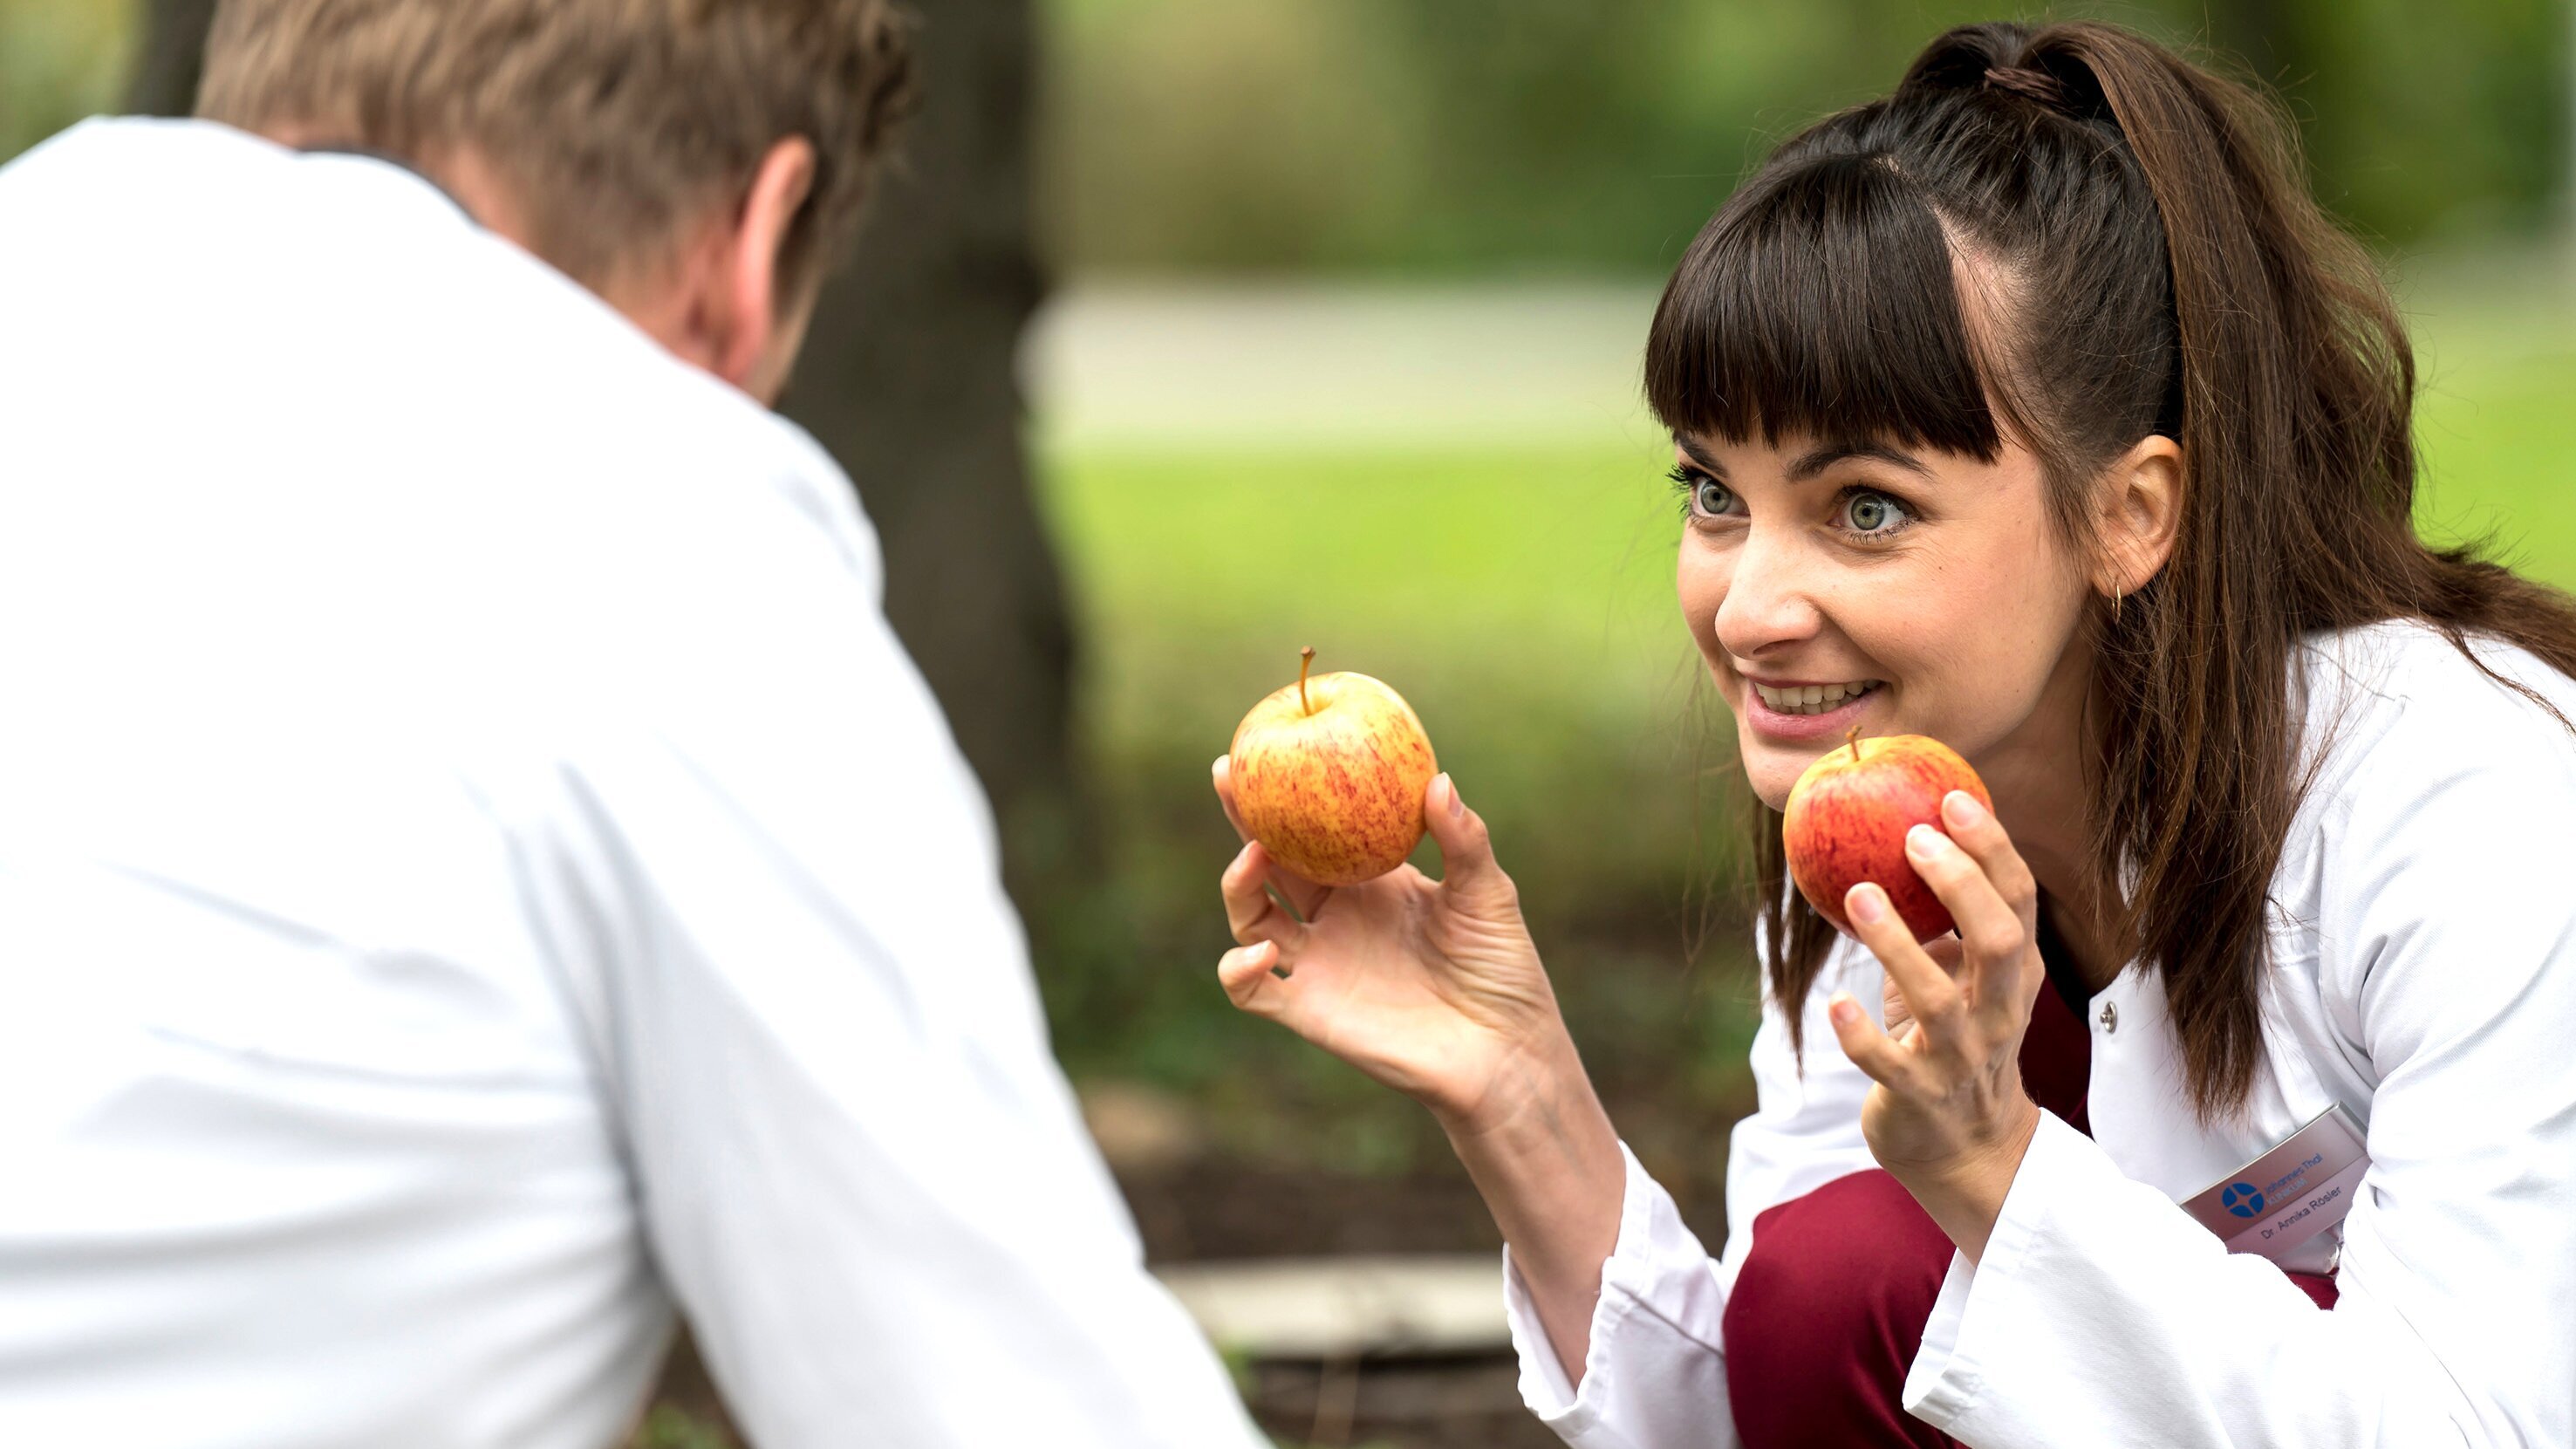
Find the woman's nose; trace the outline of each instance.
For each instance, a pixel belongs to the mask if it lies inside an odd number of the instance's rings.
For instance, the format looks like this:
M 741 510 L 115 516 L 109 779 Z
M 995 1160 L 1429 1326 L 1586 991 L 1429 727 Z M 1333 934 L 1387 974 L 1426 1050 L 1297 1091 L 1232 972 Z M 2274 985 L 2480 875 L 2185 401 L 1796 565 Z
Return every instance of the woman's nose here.
M 1778 647 L 1814 636 L 1822 619 L 1806 564 L 1797 550 L 1755 535 L 1743 541 L 1716 614 L 1715 631 L 1719 644 L 1737 658 L 1753 658 Z

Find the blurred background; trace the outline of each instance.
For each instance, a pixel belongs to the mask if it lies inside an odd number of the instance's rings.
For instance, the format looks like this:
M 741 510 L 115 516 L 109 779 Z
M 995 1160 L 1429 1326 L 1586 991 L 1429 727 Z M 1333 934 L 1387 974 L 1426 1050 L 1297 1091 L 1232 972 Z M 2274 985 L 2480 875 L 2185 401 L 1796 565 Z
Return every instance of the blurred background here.
M 1886 90 L 1921 43 L 1949 23 L 2031 12 L 1904 0 L 918 0 L 930 89 L 905 168 L 881 193 L 857 263 L 831 292 L 788 409 L 843 458 L 888 546 L 890 607 L 995 800 L 1058 1045 L 1159 1266 L 1353 1253 L 1476 1254 L 1490 1295 L 1494 1231 L 1425 1114 L 1224 1004 L 1211 967 L 1228 942 L 1213 882 L 1234 849 L 1205 779 L 1247 706 L 1294 676 L 1299 645 L 1403 690 L 1518 879 L 1580 1044 L 1626 1137 L 1715 1247 L 1727 1127 L 1750 1103 L 1743 1061 L 1757 1002 L 1740 902 L 1732 745 L 1673 609 L 1669 579 L 1678 527 L 1661 438 L 1638 406 L 1638 351 L 1659 279 L 1748 164 L 1809 119 Z M 2543 0 L 2215 0 L 2053 10 L 2121 20 L 2271 83 L 2299 122 L 2321 198 L 2380 251 L 2417 331 L 2427 532 L 2479 539 L 2538 578 L 2576 587 L 2576 106 L 2576 15 Z M 1251 1328 L 1231 1349 L 1248 1395 L 1283 1441 L 1417 1446 L 1553 1442 L 1518 1412 L 1507 1359 L 1471 1346 L 1404 1359 L 1352 1347 L 1269 1353 Z M 186 110 L 208 0 L 0 0 L 0 158 L 95 110 Z M 683 1363 L 646 1437 L 667 1445 L 727 1443 L 719 1409 Z

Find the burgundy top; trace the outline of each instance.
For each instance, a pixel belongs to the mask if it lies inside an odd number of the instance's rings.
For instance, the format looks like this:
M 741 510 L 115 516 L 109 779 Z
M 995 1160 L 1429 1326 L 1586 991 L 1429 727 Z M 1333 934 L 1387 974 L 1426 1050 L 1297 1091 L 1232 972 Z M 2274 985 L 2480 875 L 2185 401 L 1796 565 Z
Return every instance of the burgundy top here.
M 1846 1175 L 1762 1212 L 1724 1313 L 1725 1366 L 1738 1432 L 1746 1449 L 1955 1449 L 1955 1441 L 1901 1409 L 1902 1386 L 1954 1252 L 1952 1242 L 1888 1173 L 1874 1169 Z M 2050 985 L 2039 993 L 2018 1059 L 2025 1087 L 2033 1101 L 2089 1136 L 2090 995 L 2068 965 L 2061 946 L 2043 924 L 2040 941 Z M 2336 1286 L 2329 1276 L 2288 1274 L 2323 1309 L 2333 1305 Z

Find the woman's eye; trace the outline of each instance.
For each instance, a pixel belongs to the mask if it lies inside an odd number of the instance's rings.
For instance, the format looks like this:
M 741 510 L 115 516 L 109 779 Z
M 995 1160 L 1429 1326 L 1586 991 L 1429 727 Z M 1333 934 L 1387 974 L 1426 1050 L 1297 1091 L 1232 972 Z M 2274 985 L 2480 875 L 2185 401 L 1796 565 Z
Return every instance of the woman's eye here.
M 1911 521 L 1911 516 L 1902 504 L 1883 494 L 1861 490 L 1848 496 L 1843 504 L 1843 523 L 1850 531 L 1865 534 L 1883 534 L 1895 531 Z
M 1731 489 L 1715 478 L 1687 465 L 1676 465 L 1668 474 L 1681 498 L 1684 515 L 1696 517 L 1715 517 L 1724 516 L 1737 510 L 1739 501 Z

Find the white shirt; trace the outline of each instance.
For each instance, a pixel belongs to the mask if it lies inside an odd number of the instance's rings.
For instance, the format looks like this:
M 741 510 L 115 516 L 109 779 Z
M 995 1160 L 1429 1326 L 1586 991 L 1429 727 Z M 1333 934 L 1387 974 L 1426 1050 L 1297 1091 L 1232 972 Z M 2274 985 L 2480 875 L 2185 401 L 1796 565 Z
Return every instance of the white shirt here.
M 983 800 L 921 679 L 880 616 L 877 549 L 842 473 L 803 432 L 671 357 L 590 294 L 476 226 L 426 182 L 378 160 L 294 153 L 207 123 L 114 121 L 83 124 L 0 171 L 0 1193 L 0 1443 L 99 1446 L 606 1446 L 626 1432 L 681 1308 L 757 1444 L 1202 1446 L 1258 1443 L 1216 1358 L 1142 1266 L 1137 1237 L 1053 1063 Z
M 2576 1444 L 2576 741 L 2537 707 L 2486 678 L 2432 629 L 2395 622 L 2317 639 L 2302 651 L 2308 759 L 2322 761 L 2272 881 L 2271 964 L 2260 985 L 2265 1054 L 2243 1121 L 2204 1131 L 2191 1116 L 2160 981 L 2133 968 L 2096 996 L 2091 1018 L 2090 1139 L 2046 1114 L 1978 1263 L 1955 1253 L 1903 1391 L 1905 1409 L 1976 1449 L 2112 1444 L 2178 1449 L 2563 1448 Z M 1796 1074 L 1779 1005 L 1769 1002 L 1752 1052 L 1760 1109 L 1734 1130 L 1728 1175 L 1729 1242 L 1712 1261 L 1631 1156 L 1618 1247 L 1606 1264 L 1580 1391 L 1568 1383 L 1508 1260 L 1506 1282 L 1526 1401 L 1570 1443 L 1590 1449 L 1734 1445 L 1720 1317 L 1759 1212 L 1874 1164 L 1858 1127 L 1869 1080 L 1839 1051 L 1823 1010 L 1837 988 L 1879 1011 L 1882 979 L 1874 957 L 1846 941 L 1805 1003 L 1805 1079 Z M 2296 1252 L 2286 1267 L 2321 1272 L 2340 1250 L 2337 1305 L 2323 1312 L 2267 1260 L 2229 1253 L 2179 1206 L 2337 1103 L 2365 1124 L 2370 1162 L 2348 1219 Z M 2523 651 L 2484 643 L 2480 656 L 2576 717 L 2576 685 Z

